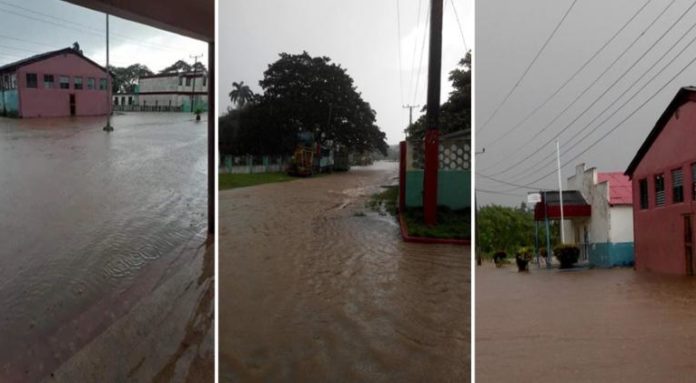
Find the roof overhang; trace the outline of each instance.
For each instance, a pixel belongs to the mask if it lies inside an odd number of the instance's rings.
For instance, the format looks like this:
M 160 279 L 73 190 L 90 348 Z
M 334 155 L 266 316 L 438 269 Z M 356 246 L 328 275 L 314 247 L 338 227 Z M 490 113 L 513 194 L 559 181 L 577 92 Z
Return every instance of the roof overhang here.
M 213 42 L 215 38 L 215 6 L 214 0 L 198 0 L 194 1 L 172 0 L 150 0 L 146 1 L 138 0 L 64 0 L 64 1 L 88 8 L 171 32 L 207 42 Z

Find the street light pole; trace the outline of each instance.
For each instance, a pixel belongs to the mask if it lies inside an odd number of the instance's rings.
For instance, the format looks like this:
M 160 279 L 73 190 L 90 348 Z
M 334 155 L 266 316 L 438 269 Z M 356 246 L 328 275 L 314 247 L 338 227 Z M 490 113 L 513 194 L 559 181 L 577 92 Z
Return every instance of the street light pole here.
M 110 66 L 109 47 L 109 15 L 107 12 L 106 17 L 106 90 L 106 103 L 107 121 L 106 126 L 102 129 L 107 132 L 112 132 L 114 129 L 111 124 L 112 104 L 112 98 L 111 94 L 112 90 L 112 85 L 109 67 Z

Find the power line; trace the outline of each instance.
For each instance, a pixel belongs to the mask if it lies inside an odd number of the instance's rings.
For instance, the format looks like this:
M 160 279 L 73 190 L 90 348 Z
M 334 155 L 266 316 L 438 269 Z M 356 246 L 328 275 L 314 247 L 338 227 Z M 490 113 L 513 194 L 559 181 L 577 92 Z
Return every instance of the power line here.
M 400 95 L 400 100 L 403 105 L 403 98 L 404 100 L 403 91 L 403 80 L 401 56 L 402 56 L 401 49 L 401 30 L 400 13 L 399 0 L 395 0 L 396 4 L 397 29 L 397 33 L 398 41 L 397 39 L 398 53 L 398 71 L 399 75 Z
M 487 119 L 479 130 L 480 133 L 498 113 L 498 112 L 514 92 L 540 56 L 561 26 L 577 2 L 577 0 L 573 0 L 573 1 L 544 43 L 515 84 L 510 90 L 502 101 L 494 110 L 488 119 Z
M 542 108 L 548 104 L 552 100 L 573 80 L 603 51 L 606 49 L 609 44 L 615 40 L 618 36 L 646 7 L 652 0 L 647 0 L 611 37 L 565 81 L 549 96 L 545 100 L 511 128 L 507 131 L 503 132 L 489 143 L 487 147 L 493 146 L 501 140 L 520 127 L 538 112 Z M 488 167 L 488 169 L 495 167 L 499 162 Z
M 478 188 L 474 189 L 478 192 L 480 192 L 494 194 L 498 194 L 503 195 L 514 196 L 518 197 L 521 195 L 518 193 L 514 193 L 502 191 L 496 191 L 485 189 Z
M 696 27 L 696 22 L 684 33 L 678 41 L 674 44 L 654 63 L 647 68 L 644 72 L 637 76 L 637 80 L 632 83 L 622 94 L 614 98 L 614 101 L 605 108 L 593 119 L 581 129 L 576 132 L 563 146 L 570 146 L 572 141 L 577 137 L 598 119 L 608 110 L 614 105 L 636 85 L 646 75 L 675 48 L 678 43 L 682 41 L 684 37 Z M 577 142 L 571 145 L 575 146 L 582 142 L 593 133 L 597 131 L 602 126 L 612 117 L 622 109 L 650 84 L 678 58 L 684 53 L 686 49 L 693 45 L 696 40 L 696 36 L 694 36 L 689 43 L 682 48 L 678 53 L 646 82 L 627 100 L 615 110 L 594 128 L 588 132 Z M 519 174 L 525 174 L 534 169 L 540 164 L 549 159 L 548 155 L 541 160 L 537 162 L 531 167 Z
M 576 97 L 534 136 L 532 136 L 520 147 L 524 147 L 533 142 L 536 136 L 544 132 L 587 93 L 620 59 L 624 57 L 628 52 L 645 34 L 648 30 L 652 28 L 655 24 L 675 2 L 677 0 L 672 0 L 662 11 L 657 17 L 653 19 L 646 29 L 638 35 L 608 67 L 604 70 Z M 610 90 L 637 65 L 656 43 L 662 40 L 671 29 L 685 16 L 684 12 L 660 37 L 651 47 L 644 51 L 632 65 L 626 70 L 612 84 L 608 86 L 600 96 L 594 98 L 594 101 L 581 112 L 568 124 L 559 132 L 539 147 L 543 147 L 554 140 L 570 127 L 584 115 Z M 500 175 L 508 172 L 539 152 L 533 149 L 527 156 L 504 169 L 493 174 Z M 695 3 L 688 9 L 691 9 L 696 3 Z
M 415 82 L 415 78 L 413 76 L 415 72 L 416 60 L 416 53 L 418 49 L 418 41 L 417 36 L 414 36 L 413 52 L 412 56 L 411 65 L 411 73 L 408 91 L 412 88 Z M 421 8 L 422 4 L 422 0 L 419 0 L 418 7 L 418 11 L 416 23 L 416 29 L 420 24 Z
M 28 19 L 49 24 L 66 29 L 69 29 L 83 33 L 87 33 L 89 37 L 96 39 L 101 39 L 101 35 L 104 31 L 85 24 L 78 23 L 71 20 L 61 18 L 50 15 L 28 8 L 23 7 L 15 4 L 0 0 L 0 4 L 25 11 L 26 12 L 48 18 L 48 20 L 24 14 L 11 9 L 0 8 L 4 12 L 5 12 Z M 163 50 L 165 49 L 177 53 L 180 49 L 159 44 L 150 44 L 142 42 L 142 40 L 133 38 L 123 34 L 111 33 L 121 40 L 128 40 L 135 44 L 150 49 Z M 58 21 L 59 22 L 51 21 L 50 19 Z
M 452 8 L 454 12 L 455 18 L 456 19 L 459 30 L 461 37 L 465 49 L 465 53 L 469 51 L 464 35 L 463 30 L 458 14 L 457 10 L 453 1 L 454 0 L 450 0 L 450 3 Z
M 476 172 L 476 176 L 478 177 L 482 177 L 489 180 L 499 183 L 520 188 L 524 188 L 537 189 L 541 188 L 540 186 L 536 185 L 524 184 L 520 184 L 514 183 L 488 176 L 484 174 Z
M 626 121 L 632 117 L 648 103 L 660 93 L 688 68 L 696 62 L 696 56 L 693 57 L 684 67 L 669 80 L 665 82 L 662 86 L 647 99 L 622 120 L 611 129 L 604 134 L 583 150 L 570 159 L 563 163 L 562 167 L 566 166 L 576 160 L 577 158 L 591 149 L 597 144 L 607 137 L 626 122 Z M 538 182 L 555 173 L 555 169 L 531 182 L 533 183 Z
M 669 66 L 673 63 L 683 54 L 685 50 L 693 45 L 696 40 L 696 36 L 694 36 L 688 44 L 683 47 L 681 51 L 656 73 L 637 91 L 627 100 L 593 129 L 585 134 L 575 145 L 576 145 L 586 140 L 591 134 L 595 132 L 607 122 L 615 115 L 631 101 L 654 80 Z M 632 89 L 636 82 L 621 95 L 615 99 L 617 101 L 626 94 L 628 90 Z M 609 108 L 607 108 L 601 113 L 586 126 L 587 127 L 606 111 Z M 577 132 L 571 139 L 571 140 L 575 138 L 584 131 L 584 129 Z M 651 68 L 650 69 L 638 77 L 642 78 Z M 660 61 L 665 57 L 668 52 L 667 52 L 661 57 Z M 695 23 L 689 31 L 693 30 L 696 25 Z M 547 163 L 544 167 L 548 166 L 551 163 Z M 611 106 L 617 102 L 613 102 Z
M 423 55 L 427 38 L 429 35 L 429 25 L 430 17 L 427 17 L 430 12 L 430 5 L 428 5 L 427 8 L 426 18 L 425 23 L 425 28 L 421 47 L 419 63 L 416 78 L 416 86 L 414 92 L 413 103 L 415 104 L 417 100 L 417 96 L 420 84 L 420 77 L 421 69 L 423 65 Z

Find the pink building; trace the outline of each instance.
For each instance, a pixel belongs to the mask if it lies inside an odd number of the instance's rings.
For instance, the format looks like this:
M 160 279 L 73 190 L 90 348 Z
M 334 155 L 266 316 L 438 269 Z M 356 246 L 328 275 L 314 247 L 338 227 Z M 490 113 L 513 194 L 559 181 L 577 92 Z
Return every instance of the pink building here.
M 105 115 L 111 109 L 110 92 L 105 69 L 72 48 L 67 48 L 38 55 L 0 67 L 0 115 L 25 118 L 38 117 L 86 116 Z
M 633 213 L 635 244 L 635 267 L 639 270 L 647 270 L 666 273 L 692 275 L 696 273 L 696 254 L 694 254 L 694 238 L 696 206 L 696 128 L 696 87 L 685 87 L 680 90 L 661 116 L 630 164 L 626 172 L 633 182 Z

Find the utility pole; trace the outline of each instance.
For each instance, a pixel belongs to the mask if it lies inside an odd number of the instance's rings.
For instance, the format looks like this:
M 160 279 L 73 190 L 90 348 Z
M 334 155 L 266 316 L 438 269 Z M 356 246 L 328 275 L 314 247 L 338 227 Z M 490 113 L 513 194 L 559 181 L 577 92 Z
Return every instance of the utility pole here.
M 442 39 L 443 11 L 443 0 L 431 0 L 431 11 L 428 78 L 425 148 L 423 202 L 425 225 L 437 225 L 437 192 L 439 160 L 439 121 Z
M 191 113 L 195 113 L 194 107 L 195 97 L 195 90 L 196 70 L 196 66 L 198 62 L 198 58 L 202 57 L 204 55 L 202 54 L 198 55 L 190 55 L 189 57 L 194 59 L 193 72 L 192 88 L 191 95 Z
M 565 244 L 564 227 L 564 210 L 563 197 L 562 178 L 561 174 L 560 153 L 559 142 L 557 139 L 556 142 L 557 159 L 558 173 L 559 194 L 560 208 L 560 219 L 561 245 Z
M 421 106 L 419 105 L 403 105 L 402 108 L 407 109 L 409 109 L 409 127 L 413 124 L 412 117 L 412 112 L 414 108 L 417 108 Z
M 109 67 L 110 66 L 109 49 L 109 15 L 107 12 L 106 17 L 106 90 L 106 103 L 107 121 L 106 126 L 102 129 L 107 132 L 112 132 L 114 129 L 111 124 L 112 104 L 111 97 L 112 89 L 112 85 Z

